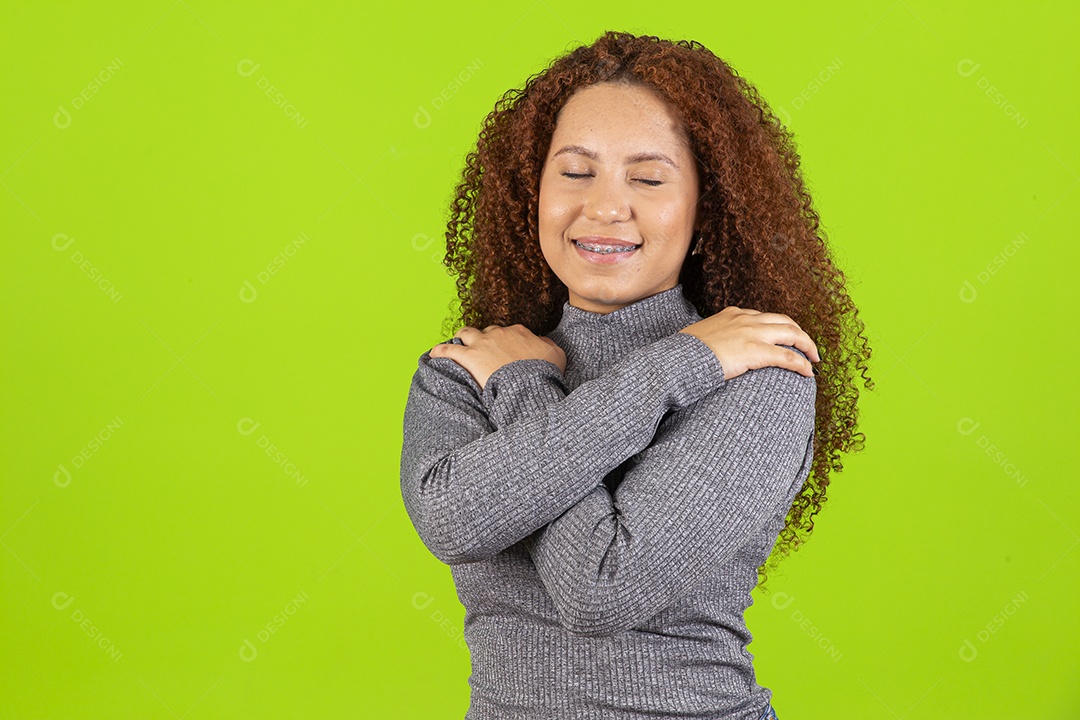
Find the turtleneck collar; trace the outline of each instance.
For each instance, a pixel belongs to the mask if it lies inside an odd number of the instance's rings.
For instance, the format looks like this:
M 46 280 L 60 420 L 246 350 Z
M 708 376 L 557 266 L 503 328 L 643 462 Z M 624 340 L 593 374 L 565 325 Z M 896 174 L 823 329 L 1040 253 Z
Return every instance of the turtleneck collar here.
M 588 311 L 564 302 L 562 316 L 556 328 L 546 335 L 567 353 L 567 366 L 564 376 L 571 390 L 579 384 L 597 376 L 634 349 L 651 343 L 678 331 L 702 319 L 683 292 L 683 287 L 680 283 L 671 288 L 641 299 L 616 310 L 606 313 Z

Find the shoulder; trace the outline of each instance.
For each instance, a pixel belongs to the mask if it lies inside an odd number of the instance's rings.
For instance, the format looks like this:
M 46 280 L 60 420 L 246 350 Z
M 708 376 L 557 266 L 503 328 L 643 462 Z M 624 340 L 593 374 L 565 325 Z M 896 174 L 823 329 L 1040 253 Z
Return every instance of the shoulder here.
M 470 373 L 453 359 L 445 357 L 432 357 L 430 348 L 420 355 L 417 362 L 417 367 L 412 379 L 412 387 L 424 390 L 441 395 L 447 390 L 467 391 L 478 397 L 480 393 L 480 388 Z M 455 337 L 444 341 L 438 344 L 453 344 L 462 345 L 460 338 Z
M 776 366 L 768 366 L 750 370 L 724 384 L 730 392 L 735 392 L 737 387 L 739 394 L 764 394 L 769 395 L 784 394 L 802 397 L 814 397 L 816 393 L 816 379 L 813 375 L 809 377 L 790 369 Z M 801 357 L 808 359 L 805 353 L 793 346 L 782 345 L 782 347 L 797 354 Z
M 808 377 L 790 369 L 774 366 L 768 366 L 749 370 L 735 378 L 725 382 L 700 402 L 705 412 L 723 410 L 727 412 L 741 412 L 761 418 L 783 419 L 796 425 L 812 424 L 816 414 L 817 385 L 815 376 Z M 782 345 L 786 348 L 805 358 L 806 354 L 794 346 Z
M 733 379 L 725 381 L 691 405 L 668 414 L 660 422 L 653 443 L 642 453 L 665 452 L 656 448 L 674 447 L 679 455 L 686 458 L 714 458 L 720 452 L 733 461 L 755 464 L 780 455 L 791 458 L 802 457 L 808 441 L 813 435 L 816 422 L 816 379 L 782 367 L 768 366 L 747 371 Z

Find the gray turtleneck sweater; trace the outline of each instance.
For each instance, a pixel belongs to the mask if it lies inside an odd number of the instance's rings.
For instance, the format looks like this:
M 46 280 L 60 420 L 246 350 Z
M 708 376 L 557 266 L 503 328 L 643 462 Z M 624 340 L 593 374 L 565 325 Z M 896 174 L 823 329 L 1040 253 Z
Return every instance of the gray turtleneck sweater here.
M 566 373 L 547 360 L 524 358 L 499 367 L 482 389 L 462 366 L 450 359 L 421 354 L 404 409 L 400 484 L 405 507 L 424 545 L 450 569 L 465 612 L 464 635 L 472 657 L 471 698 L 466 720 L 514 720 L 681 718 L 758 720 L 771 702 L 771 690 L 756 683 L 745 617 L 760 566 L 772 549 L 792 501 L 808 475 L 813 451 L 816 380 L 782 368 L 766 366 L 726 381 L 719 359 L 701 339 L 677 331 L 701 319 L 679 284 L 605 315 L 565 304 L 559 325 L 546 336 L 567 352 Z

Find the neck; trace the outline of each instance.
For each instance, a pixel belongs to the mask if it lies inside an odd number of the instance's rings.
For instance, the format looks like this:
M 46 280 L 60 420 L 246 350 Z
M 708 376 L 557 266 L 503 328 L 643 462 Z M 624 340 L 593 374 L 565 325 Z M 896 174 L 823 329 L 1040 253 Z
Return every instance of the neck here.
M 571 390 L 580 383 L 596 377 L 632 350 L 658 340 L 702 319 L 693 306 L 685 297 L 681 283 L 669 289 L 641 299 L 612 311 L 604 313 L 589 311 L 564 302 L 562 315 L 558 326 L 546 335 L 567 352 L 567 368 L 564 376 Z

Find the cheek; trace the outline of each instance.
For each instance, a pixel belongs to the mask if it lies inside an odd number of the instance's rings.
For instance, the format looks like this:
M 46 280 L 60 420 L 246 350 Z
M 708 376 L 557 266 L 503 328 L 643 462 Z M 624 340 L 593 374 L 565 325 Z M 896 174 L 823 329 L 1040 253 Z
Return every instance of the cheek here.
M 538 211 L 540 224 L 543 224 L 546 218 L 551 212 L 551 194 L 544 182 L 541 182 L 538 200 Z
M 561 197 L 558 193 L 546 192 L 542 188 L 539 195 L 538 212 L 538 218 L 541 232 L 560 232 L 562 228 L 574 214 L 573 204 L 568 202 L 569 198 Z
M 695 207 L 684 198 L 680 197 L 671 197 L 657 203 L 654 207 L 651 216 L 656 224 L 666 229 L 670 232 L 681 232 L 686 228 L 692 226 L 694 218 Z
M 642 224 L 648 227 L 654 232 L 660 232 L 667 235 L 678 229 L 678 220 L 680 216 L 680 205 L 672 199 L 657 200 L 644 208 L 639 217 Z
M 551 255 L 558 243 L 557 241 L 560 236 L 562 225 L 557 204 L 553 202 L 552 194 L 544 191 L 543 185 L 540 191 L 538 205 L 538 229 L 541 252 L 550 263 L 553 259 Z

